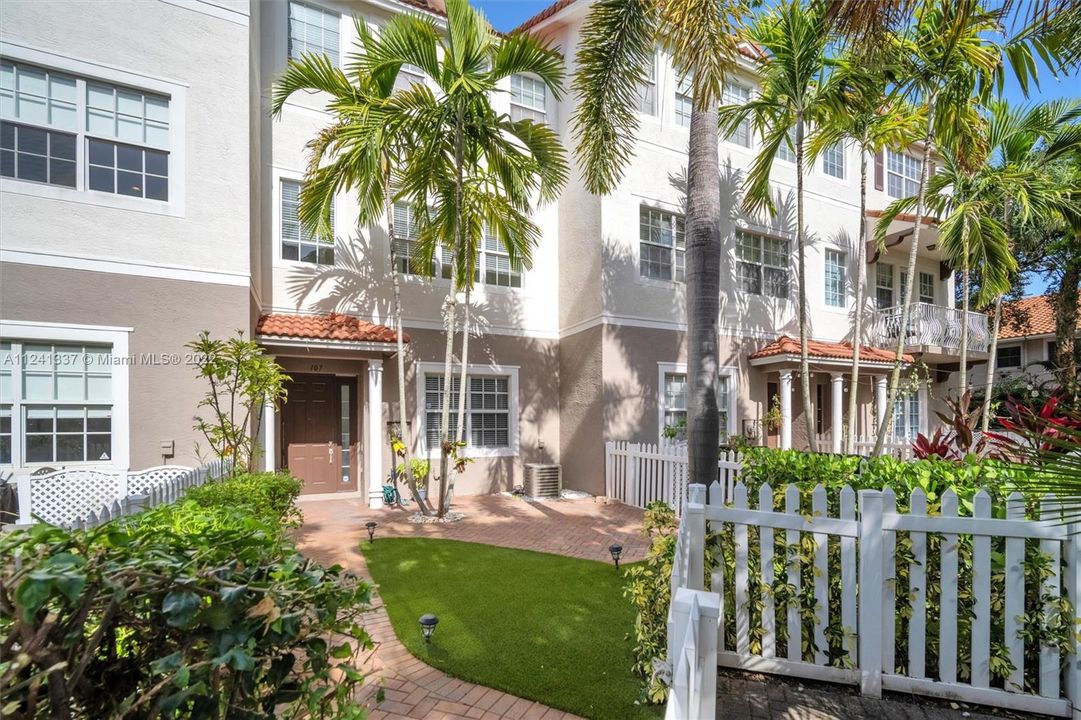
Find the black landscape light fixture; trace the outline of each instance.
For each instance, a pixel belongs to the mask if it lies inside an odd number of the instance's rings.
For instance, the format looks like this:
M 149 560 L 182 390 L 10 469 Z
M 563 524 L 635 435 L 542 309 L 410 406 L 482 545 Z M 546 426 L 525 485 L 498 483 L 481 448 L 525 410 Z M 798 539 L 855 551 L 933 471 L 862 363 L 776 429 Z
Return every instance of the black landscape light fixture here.
M 430 643 L 436 627 L 439 621 L 437 616 L 431 613 L 420 616 L 419 621 L 425 642 Z
M 369 541 L 371 544 L 374 540 L 374 535 L 377 523 L 372 521 L 368 521 L 365 526 L 367 530 L 369 537 Z
M 623 549 L 621 545 L 617 544 L 612 544 L 608 548 L 614 562 L 616 569 L 620 568 L 619 567 L 619 563 L 621 555 Z

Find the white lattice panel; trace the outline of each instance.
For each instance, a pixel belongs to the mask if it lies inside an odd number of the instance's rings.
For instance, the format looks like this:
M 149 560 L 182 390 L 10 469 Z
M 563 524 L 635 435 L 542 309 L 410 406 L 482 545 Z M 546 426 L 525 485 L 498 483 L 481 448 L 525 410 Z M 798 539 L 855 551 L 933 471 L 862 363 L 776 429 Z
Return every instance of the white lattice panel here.
M 147 494 L 152 487 L 158 486 L 194 471 L 191 467 L 175 466 L 160 466 L 147 469 L 137 473 L 131 473 L 128 477 L 128 495 Z
M 118 499 L 120 488 L 120 474 L 87 469 L 61 470 L 61 471 L 31 478 L 32 513 L 50 524 L 63 524 L 70 523 Z

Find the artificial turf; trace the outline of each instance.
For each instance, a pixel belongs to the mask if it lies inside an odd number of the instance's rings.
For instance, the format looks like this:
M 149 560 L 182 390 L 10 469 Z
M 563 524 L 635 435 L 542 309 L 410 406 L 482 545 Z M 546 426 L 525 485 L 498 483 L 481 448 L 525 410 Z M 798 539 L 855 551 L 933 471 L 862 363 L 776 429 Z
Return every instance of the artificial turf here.
M 624 720 L 662 717 L 662 708 L 636 705 L 641 683 L 631 672 L 631 642 L 628 638 L 635 616 L 628 600 L 622 596 L 622 578 L 610 564 L 541 553 L 457 541 L 410 538 L 390 538 L 360 544 L 398 638 L 417 657 L 451 675 L 595 720 Z M 435 613 L 440 619 L 431 644 L 424 643 L 418 620 L 424 613 Z

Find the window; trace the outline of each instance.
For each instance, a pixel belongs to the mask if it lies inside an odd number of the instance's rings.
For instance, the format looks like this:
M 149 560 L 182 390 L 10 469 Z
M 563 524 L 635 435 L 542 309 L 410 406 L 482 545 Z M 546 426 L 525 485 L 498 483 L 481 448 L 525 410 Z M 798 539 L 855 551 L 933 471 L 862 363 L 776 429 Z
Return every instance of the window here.
M 893 433 L 894 437 L 912 439 L 916 438 L 920 431 L 920 416 L 919 397 L 917 392 L 910 392 L 897 398 L 894 407 L 894 418 Z
M 343 382 L 340 386 L 340 439 L 341 449 L 340 458 L 342 483 L 349 484 L 351 473 L 351 451 L 352 447 L 351 436 L 352 423 L 351 418 L 351 386 Z
M 663 424 L 660 429 L 662 433 L 666 428 L 681 429 L 677 436 L 681 439 L 685 439 L 685 427 L 688 417 L 688 405 L 689 399 L 688 376 L 682 365 L 662 364 L 661 375 L 661 411 L 660 418 Z M 734 380 L 730 370 L 723 370 L 718 374 L 716 392 L 718 409 L 719 441 L 722 445 L 727 442 L 732 404 Z M 679 368 L 671 371 L 667 368 Z
M 656 101 L 657 73 L 656 52 L 651 57 L 646 68 L 646 75 L 645 80 L 638 85 L 635 101 L 635 105 L 638 112 L 651 116 L 656 115 Z
M 289 58 L 298 60 L 304 53 L 320 53 L 326 55 L 336 67 L 340 63 L 339 50 L 340 16 L 333 12 L 298 2 L 289 2 Z
M 732 82 L 726 82 L 723 92 L 723 104 L 734 105 L 743 105 L 750 101 L 751 92 L 748 87 Z M 751 128 L 749 119 L 744 119 L 731 135 L 726 138 L 727 141 L 749 148 L 751 144 Z
M 675 117 L 677 125 L 689 128 L 693 105 L 692 77 L 690 75 L 678 81 L 675 95 Z
M 897 198 L 911 197 L 918 194 L 918 188 L 922 167 L 922 160 L 914 158 L 906 154 L 888 150 L 886 152 L 887 192 L 890 197 Z
M 876 284 L 876 304 L 879 309 L 894 307 L 894 291 L 893 266 L 889 264 L 877 263 L 875 276 Z
M 685 426 L 688 415 L 687 375 L 683 373 L 664 373 L 664 395 L 663 410 L 664 428 L 676 428 Z
M 486 227 L 484 235 L 484 242 L 478 264 L 478 270 L 479 280 L 485 284 L 498 286 L 520 288 L 522 283 L 522 267 L 519 261 L 512 262 L 508 253 L 495 235 L 489 233 Z
M 823 172 L 829 176 L 841 179 L 845 178 L 844 147 L 840 142 L 825 149 L 823 155 Z
M 748 293 L 779 298 L 789 298 L 789 244 L 787 240 L 754 234 L 742 230 L 737 232 L 737 273 L 741 289 Z
M 546 100 L 547 88 L 541 80 L 530 76 L 522 75 L 511 75 L 511 116 L 513 120 L 529 119 L 541 123 L 546 122 Z
M 935 279 L 933 274 L 924 272 L 919 272 L 919 301 L 923 303 L 935 304 Z
M 403 63 L 395 80 L 393 87 L 394 91 L 400 91 L 407 90 L 415 85 L 424 83 L 425 79 L 425 73 L 420 67 L 407 63 Z
M 169 198 L 170 98 L 103 82 L 70 76 L 34 66 L 4 60 L 0 65 L 0 176 L 37 183 L 168 202 Z
M 1001 347 L 997 348 L 996 359 L 996 366 L 1001 369 L 1018 368 L 1022 367 L 1022 349 L 1020 345 Z
M 407 202 L 395 202 L 393 208 L 393 246 L 398 273 L 419 275 L 414 264 L 417 253 L 417 229 L 413 209 Z
M 516 439 L 513 435 L 517 428 L 516 416 L 517 400 L 514 396 L 516 383 L 510 374 L 471 371 L 467 378 L 468 393 L 466 399 L 464 423 L 467 447 L 481 450 L 516 451 Z M 425 440 L 428 452 L 438 452 L 440 444 L 444 379 L 443 371 L 430 370 L 423 375 Z M 459 400 L 460 368 L 455 368 L 452 382 L 452 396 L 450 412 L 451 436 L 456 425 L 456 413 Z
M 827 249 L 825 253 L 825 304 L 832 307 L 845 307 L 846 275 L 846 254 L 835 250 Z
M 775 158 L 786 162 L 795 163 L 796 159 L 795 146 L 795 138 L 793 130 L 788 130 L 786 141 L 781 143 L 778 148 Z
M 112 460 L 112 355 L 109 347 L 36 343 L 0 343 L 0 364 L 4 368 L 0 380 L 0 463 L 12 463 L 14 442 L 22 445 L 21 457 L 25 463 L 90 462 Z M 15 387 L 20 389 L 19 408 L 15 407 Z
M 685 226 L 683 216 L 642 205 L 640 209 L 640 275 L 647 278 L 683 282 L 685 273 Z
M 334 265 L 334 247 L 333 230 L 334 220 L 333 207 L 331 213 L 331 238 L 315 238 L 302 224 L 299 217 L 301 183 L 295 181 L 281 180 L 281 250 L 283 259 L 308 263 Z

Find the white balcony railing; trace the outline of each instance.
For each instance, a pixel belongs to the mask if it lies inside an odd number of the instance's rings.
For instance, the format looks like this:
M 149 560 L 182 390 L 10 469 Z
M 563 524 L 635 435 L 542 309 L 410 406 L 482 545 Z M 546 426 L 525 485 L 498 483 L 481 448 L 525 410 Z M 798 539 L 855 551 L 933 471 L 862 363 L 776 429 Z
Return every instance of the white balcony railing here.
M 961 345 L 962 323 L 966 321 L 963 310 L 920 302 L 913 304 L 905 335 L 905 347 L 930 346 L 959 351 Z M 876 311 L 875 328 L 876 343 L 884 347 L 893 347 L 901 330 L 902 306 L 895 306 Z M 967 319 L 969 330 L 968 348 L 970 352 L 988 352 L 990 340 L 990 333 L 986 315 L 969 311 Z

